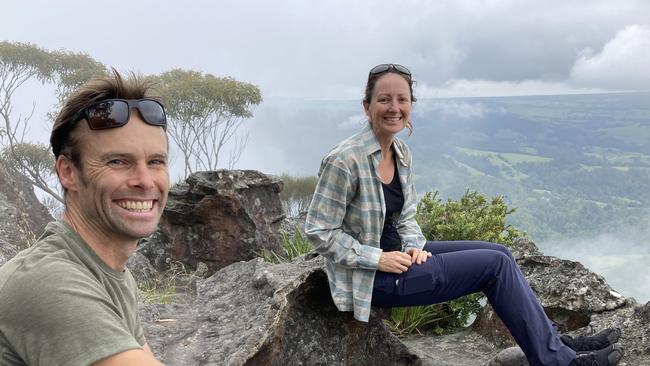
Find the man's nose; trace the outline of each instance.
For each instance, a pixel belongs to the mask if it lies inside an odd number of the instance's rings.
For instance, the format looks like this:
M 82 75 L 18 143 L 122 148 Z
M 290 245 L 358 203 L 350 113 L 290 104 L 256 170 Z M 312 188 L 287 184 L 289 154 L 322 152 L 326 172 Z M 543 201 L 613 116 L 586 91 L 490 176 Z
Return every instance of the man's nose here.
M 154 182 L 152 173 L 146 163 L 137 163 L 133 168 L 128 183 L 130 187 L 137 187 L 146 190 L 150 189 L 154 187 Z

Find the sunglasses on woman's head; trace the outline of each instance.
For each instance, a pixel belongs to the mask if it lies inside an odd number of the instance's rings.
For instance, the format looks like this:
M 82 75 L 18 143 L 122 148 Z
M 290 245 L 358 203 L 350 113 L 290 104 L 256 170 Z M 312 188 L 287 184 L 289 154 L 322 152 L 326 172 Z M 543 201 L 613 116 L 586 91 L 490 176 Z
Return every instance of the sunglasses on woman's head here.
M 166 116 L 164 108 L 162 104 L 154 99 L 111 99 L 100 101 L 82 109 L 74 116 L 70 123 L 70 126 L 82 119 L 86 119 L 90 128 L 94 130 L 115 128 L 123 126 L 129 121 L 131 109 L 137 108 L 143 120 L 150 125 L 166 128 Z
M 381 64 L 372 68 L 369 73 L 369 76 L 371 76 L 384 73 L 393 70 L 397 71 L 399 73 L 406 75 L 410 78 L 411 76 L 411 72 L 405 67 L 401 65 L 397 64 Z

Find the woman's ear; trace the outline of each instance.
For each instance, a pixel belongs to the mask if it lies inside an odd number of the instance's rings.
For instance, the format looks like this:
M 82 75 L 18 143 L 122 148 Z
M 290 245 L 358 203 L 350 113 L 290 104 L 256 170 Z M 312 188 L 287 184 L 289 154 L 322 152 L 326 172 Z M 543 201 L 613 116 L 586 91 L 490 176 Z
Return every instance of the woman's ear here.
M 63 155 L 59 155 L 59 157 L 57 158 L 55 166 L 57 175 L 61 184 L 65 190 L 77 191 L 77 178 L 78 170 L 74 164 L 70 159 Z
M 370 117 L 369 110 L 369 103 L 365 101 L 363 103 L 364 110 L 367 117 Z

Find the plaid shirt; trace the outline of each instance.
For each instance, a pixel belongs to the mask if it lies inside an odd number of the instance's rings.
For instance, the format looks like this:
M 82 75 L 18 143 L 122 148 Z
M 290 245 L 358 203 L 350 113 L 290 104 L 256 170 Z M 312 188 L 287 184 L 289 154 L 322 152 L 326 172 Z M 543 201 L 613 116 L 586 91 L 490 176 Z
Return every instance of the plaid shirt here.
M 363 130 L 338 144 L 326 155 L 321 164 L 318 183 L 307 214 L 305 230 L 318 252 L 326 258 L 326 270 L 333 300 L 339 311 L 354 311 L 354 317 L 358 320 L 367 322 L 369 318 L 374 278 L 382 251 L 379 247 L 385 216 L 385 204 L 379 172 L 379 164 L 382 158 L 380 146 L 369 124 Z M 422 248 L 426 241 L 415 219 L 417 197 L 411 175 L 411 156 L 408 147 L 400 140 L 395 138 L 393 144 L 396 155 L 398 176 L 403 187 L 405 202 L 396 228 L 401 237 L 403 250 L 409 247 Z

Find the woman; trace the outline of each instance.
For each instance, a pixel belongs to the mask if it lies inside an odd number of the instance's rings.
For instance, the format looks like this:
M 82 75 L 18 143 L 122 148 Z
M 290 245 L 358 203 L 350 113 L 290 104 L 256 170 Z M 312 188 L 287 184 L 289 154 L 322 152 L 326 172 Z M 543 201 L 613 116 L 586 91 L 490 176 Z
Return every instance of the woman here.
M 412 158 L 409 149 L 396 135 L 406 127 L 412 132 L 411 112 L 414 99 L 412 74 L 406 67 L 395 64 L 382 64 L 370 69 L 363 105 L 369 121 L 363 130 L 336 145 L 322 160 L 317 187 L 306 218 L 306 233 L 316 246 L 316 250 L 326 258 L 326 268 L 333 300 L 339 311 L 353 311 L 356 319 L 367 322 L 371 306 L 384 307 L 423 305 L 447 301 L 473 292 L 482 291 L 524 352 L 532 365 L 616 365 L 622 356 L 622 348 L 613 344 L 620 335 L 619 329 L 609 329 L 591 337 L 565 338 L 563 343 L 507 248 L 493 243 L 463 241 L 453 242 L 427 242 L 415 220 L 417 199 L 411 175 Z

